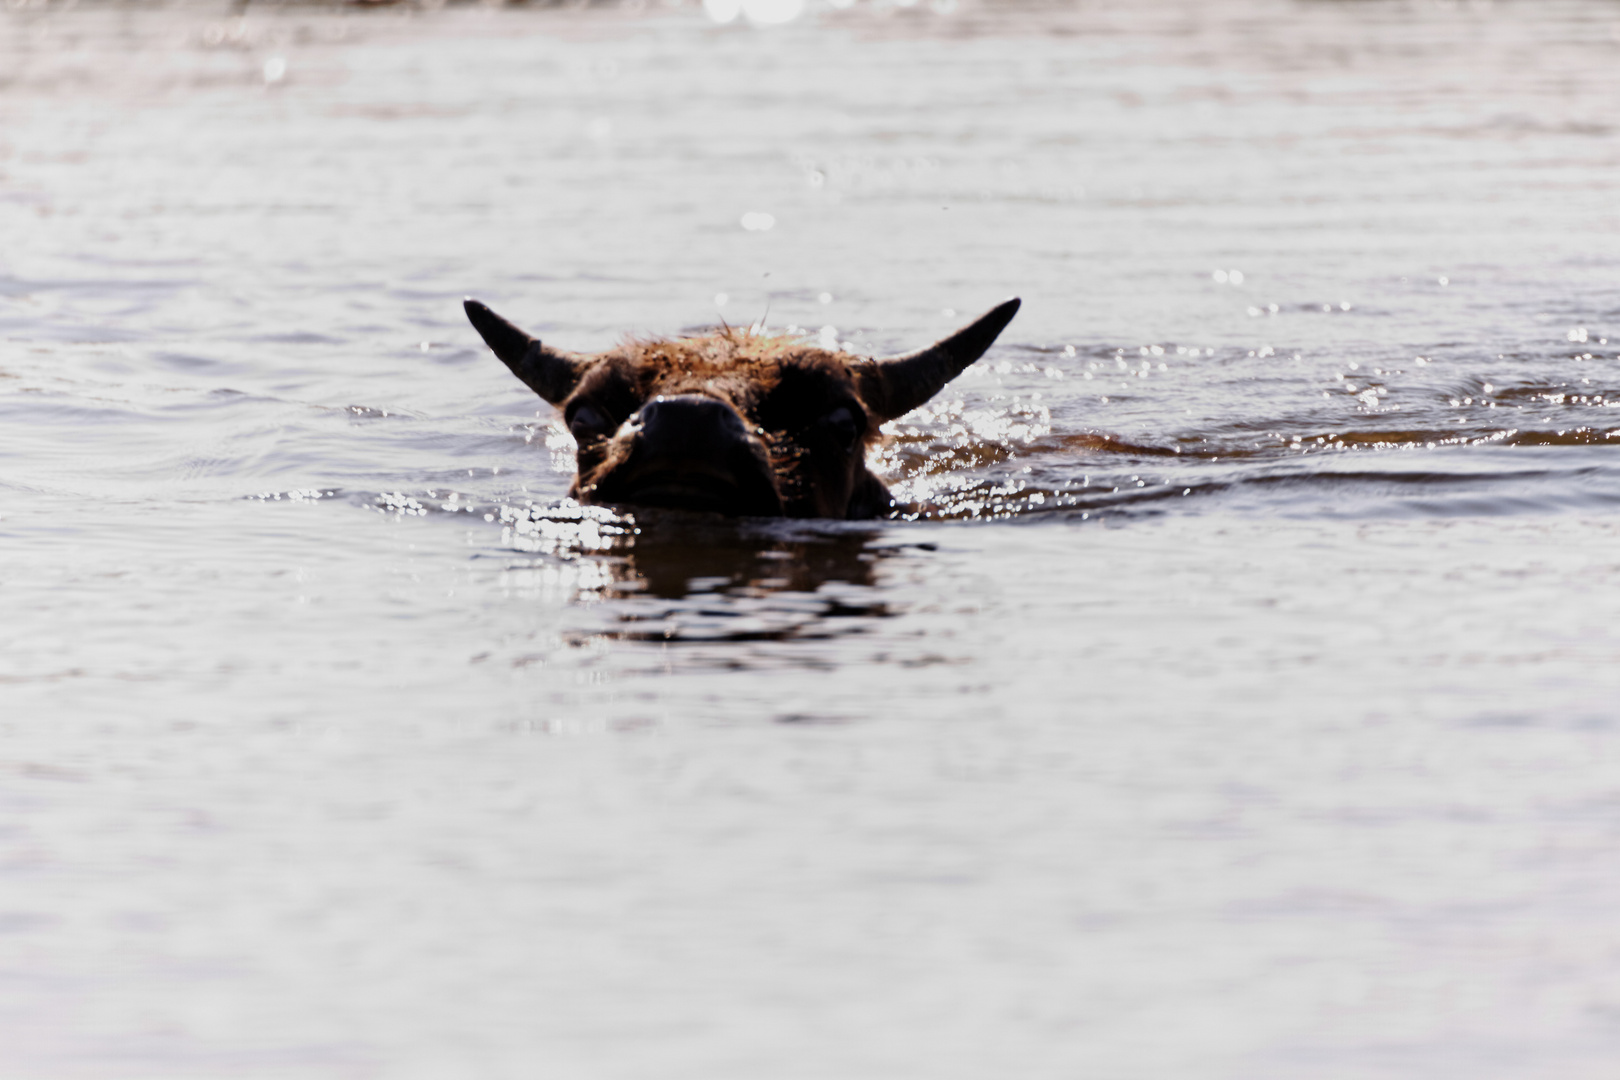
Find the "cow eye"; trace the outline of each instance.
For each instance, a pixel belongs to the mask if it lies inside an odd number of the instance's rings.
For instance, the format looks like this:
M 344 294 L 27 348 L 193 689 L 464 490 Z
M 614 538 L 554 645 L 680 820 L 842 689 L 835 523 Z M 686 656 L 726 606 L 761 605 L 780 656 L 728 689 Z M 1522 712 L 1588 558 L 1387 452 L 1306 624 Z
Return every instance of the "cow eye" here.
M 840 406 L 829 413 L 822 419 L 821 425 L 828 435 L 841 449 L 848 450 L 852 448 L 860 433 L 859 425 L 853 413 L 848 407 Z
M 577 442 L 582 444 L 587 441 L 608 434 L 614 426 L 609 418 L 600 410 L 588 404 L 582 404 L 575 409 L 567 421 L 568 429 Z

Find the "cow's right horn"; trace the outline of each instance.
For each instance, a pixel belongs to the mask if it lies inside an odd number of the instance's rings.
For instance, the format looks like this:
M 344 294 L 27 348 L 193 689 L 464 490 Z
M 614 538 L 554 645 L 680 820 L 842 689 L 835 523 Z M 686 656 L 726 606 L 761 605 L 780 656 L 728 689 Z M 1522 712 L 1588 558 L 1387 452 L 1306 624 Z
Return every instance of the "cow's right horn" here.
M 464 307 L 467 317 L 493 351 L 517 377 L 549 403 L 558 405 L 571 394 L 592 358 L 551 348 L 508 321 L 477 300 L 466 298 Z

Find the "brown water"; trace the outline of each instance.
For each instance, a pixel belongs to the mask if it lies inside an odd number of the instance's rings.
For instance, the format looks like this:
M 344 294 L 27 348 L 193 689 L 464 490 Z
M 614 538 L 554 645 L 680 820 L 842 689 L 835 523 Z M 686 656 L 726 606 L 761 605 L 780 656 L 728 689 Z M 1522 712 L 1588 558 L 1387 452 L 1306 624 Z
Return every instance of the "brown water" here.
M 577 8 L 7 4 L 0 28 L 0 1075 L 24 1077 L 1312 1077 L 1608 1077 L 1619 1054 L 1620 514 L 1620 8 L 1602 3 L 813 4 L 783 24 L 716 23 L 717 1 Z M 1026 305 L 993 351 L 926 408 L 894 424 L 874 463 L 916 509 L 894 523 L 735 523 L 579 508 L 564 502 L 573 449 L 556 418 L 485 351 L 459 311 L 470 292 L 568 349 L 728 320 L 890 351 L 926 343 L 1010 293 Z M 750 0 L 756 21 L 795 12 L 789 0 Z

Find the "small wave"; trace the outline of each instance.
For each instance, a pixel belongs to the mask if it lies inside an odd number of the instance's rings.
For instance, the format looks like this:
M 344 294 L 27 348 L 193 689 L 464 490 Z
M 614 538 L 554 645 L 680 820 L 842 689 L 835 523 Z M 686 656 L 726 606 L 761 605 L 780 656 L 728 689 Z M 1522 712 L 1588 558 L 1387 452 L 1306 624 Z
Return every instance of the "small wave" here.
M 1189 459 L 1156 472 L 1097 469 L 1072 475 L 1053 468 L 997 478 L 959 476 L 954 484 L 931 487 L 932 500 L 912 506 L 903 516 L 909 520 L 1002 520 L 1059 516 L 1095 517 L 1225 510 L 1293 517 L 1485 516 L 1576 511 L 1611 511 L 1620 505 L 1620 460 L 1592 443 L 1467 445 L 1434 451 L 1418 461 L 1405 454 L 1384 459 L 1347 451 L 1306 461 Z

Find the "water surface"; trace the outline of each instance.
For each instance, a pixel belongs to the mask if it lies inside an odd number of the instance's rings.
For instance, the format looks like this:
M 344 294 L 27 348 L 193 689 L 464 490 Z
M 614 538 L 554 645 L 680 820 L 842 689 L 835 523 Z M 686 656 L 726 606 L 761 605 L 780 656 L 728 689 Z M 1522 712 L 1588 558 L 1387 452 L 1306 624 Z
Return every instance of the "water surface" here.
M 0 17 L 0 1023 L 0 1072 L 25 1077 L 1385 1077 L 1608 1077 L 1617 1053 L 1620 652 L 1620 15 L 1607 3 L 858 3 L 767 26 L 717 22 L 691 3 L 580 8 L 12 5 Z M 753 322 L 884 353 L 929 342 L 1012 293 L 1025 307 L 993 350 L 927 407 L 891 425 L 873 463 L 912 507 L 894 522 L 734 523 L 568 505 L 573 446 L 555 416 L 490 357 L 459 312 L 471 293 L 567 349 Z

